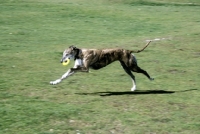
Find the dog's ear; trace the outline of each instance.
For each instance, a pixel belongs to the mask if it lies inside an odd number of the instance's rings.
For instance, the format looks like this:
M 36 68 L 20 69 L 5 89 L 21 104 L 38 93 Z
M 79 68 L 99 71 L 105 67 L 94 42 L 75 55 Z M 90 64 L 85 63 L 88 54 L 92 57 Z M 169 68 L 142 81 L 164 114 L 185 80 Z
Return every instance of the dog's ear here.
M 68 48 L 72 48 L 72 50 L 75 50 L 77 48 L 73 45 Z

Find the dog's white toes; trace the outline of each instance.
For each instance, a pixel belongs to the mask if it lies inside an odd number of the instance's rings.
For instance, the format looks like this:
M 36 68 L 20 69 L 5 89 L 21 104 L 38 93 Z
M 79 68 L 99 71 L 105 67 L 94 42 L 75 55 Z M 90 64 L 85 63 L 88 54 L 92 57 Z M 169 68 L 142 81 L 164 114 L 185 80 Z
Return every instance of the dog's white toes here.
M 136 90 L 136 86 L 134 85 L 131 89 L 131 91 L 135 91 Z
M 61 79 L 57 79 L 59 80 L 51 81 L 50 83 L 51 85 L 55 85 L 61 82 Z
M 52 85 L 55 85 L 54 81 L 50 81 L 51 86 Z

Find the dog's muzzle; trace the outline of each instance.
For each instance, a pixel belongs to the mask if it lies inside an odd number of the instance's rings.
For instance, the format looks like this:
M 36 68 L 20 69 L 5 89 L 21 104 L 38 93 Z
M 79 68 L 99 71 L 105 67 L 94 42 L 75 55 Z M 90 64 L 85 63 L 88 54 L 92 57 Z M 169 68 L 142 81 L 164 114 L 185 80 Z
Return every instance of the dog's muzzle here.
M 62 63 L 68 61 L 66 60 L 70 60 L 70 58 L 68 57 L 63 57 L 60 62 Z

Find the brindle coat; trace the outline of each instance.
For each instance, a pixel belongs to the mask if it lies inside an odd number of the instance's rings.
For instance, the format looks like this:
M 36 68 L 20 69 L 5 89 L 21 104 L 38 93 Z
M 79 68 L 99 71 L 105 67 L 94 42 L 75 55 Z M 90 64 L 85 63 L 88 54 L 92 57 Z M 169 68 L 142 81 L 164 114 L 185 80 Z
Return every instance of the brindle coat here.
M 140 68 L 137 64 L 137 62 L 135 56 L 131 53 L 138 53 L 142 51 L 148 46 L 150 42 L 148 42 L 144 48 L 140 50 L 136 51 L 127 50 L 123 49 L 101 49 L 103 50 L 97 49 L 80 49 L 73 46 L 71 46 L 63 52 L 63 56 L 61 60 L 61 63 L 66 61 L 71 58 L 75 59 L 75 63 L 74 67 L 68 70 L 61 78 L 54 81 L 51 81 L 50 84 L 57 84 L 67 77 L 78 71 L 87 72 L 89 72 L 89 68 L 91 68 L 97 70 L 104 67 L 113 62 L 118 60 L 121 64 L 126 73 L 130 76 L 133 82 L 133 86 L 131 90 L 134 91 L 136 88 L 135 77 L 132 73 L 131 71 L 139 73 L 143 73 L 146 76 L 151 80 L 153 80 L 146 71 Z

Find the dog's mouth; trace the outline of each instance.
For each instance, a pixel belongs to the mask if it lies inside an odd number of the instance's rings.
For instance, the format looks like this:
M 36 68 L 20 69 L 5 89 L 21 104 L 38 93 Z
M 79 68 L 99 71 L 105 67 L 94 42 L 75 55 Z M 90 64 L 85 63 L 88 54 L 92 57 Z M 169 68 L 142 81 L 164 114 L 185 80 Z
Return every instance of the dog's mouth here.
M 70 59 L 68 59 L 63 62 L 64 63 L 70 62 L 69 61 Z
M 70 59 L 71 58 L 67 58 L 65 59 L 61 59 L 60 63 L 61 61 L 61 63 L 65 63 L 69 61 Z

